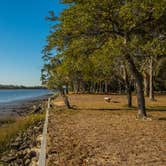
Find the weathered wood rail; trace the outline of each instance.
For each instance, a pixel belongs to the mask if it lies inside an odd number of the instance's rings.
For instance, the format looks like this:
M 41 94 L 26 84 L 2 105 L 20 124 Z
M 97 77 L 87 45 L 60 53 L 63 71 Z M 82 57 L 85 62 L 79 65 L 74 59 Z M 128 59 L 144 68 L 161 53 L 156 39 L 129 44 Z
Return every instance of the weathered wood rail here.
M 41 143 L 41 147 L 39 157 L 38 165 L 41 166 L 46 166 L 46 154 L 47 140 L 47 135 L 48 121 L 49 113 L 50 105 L 51 97 L 50 99 L 49 97 L 48 102 L 46 113 L 45 122 L 44 124 L 42 138 Z

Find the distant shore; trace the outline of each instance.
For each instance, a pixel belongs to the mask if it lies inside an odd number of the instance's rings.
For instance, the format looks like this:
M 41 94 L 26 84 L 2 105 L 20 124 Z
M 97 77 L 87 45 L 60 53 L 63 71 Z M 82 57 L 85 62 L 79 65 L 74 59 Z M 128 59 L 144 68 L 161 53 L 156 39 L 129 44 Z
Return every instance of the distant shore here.
M 4 85 L 0 84 L 0 90 L 3 89 L 48 89 L 46 87 L 40 86 L 31 86 L 17 85 Z

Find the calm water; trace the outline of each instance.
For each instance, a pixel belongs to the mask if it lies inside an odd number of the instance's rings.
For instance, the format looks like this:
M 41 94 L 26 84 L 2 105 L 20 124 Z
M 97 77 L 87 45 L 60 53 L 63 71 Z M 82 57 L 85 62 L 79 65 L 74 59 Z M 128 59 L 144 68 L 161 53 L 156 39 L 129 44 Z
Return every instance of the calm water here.
M 0 103 L 12 102 L 13 101 L 24 100 L 33 98 L 43 96 L 49 94 L 53 93 L 52 92 L 48 90 L 42 89 L 32 89 L 34 90 L 26 89 L 27 90 L 23 89 L 20 89 L 16 90 L 0 90 Z

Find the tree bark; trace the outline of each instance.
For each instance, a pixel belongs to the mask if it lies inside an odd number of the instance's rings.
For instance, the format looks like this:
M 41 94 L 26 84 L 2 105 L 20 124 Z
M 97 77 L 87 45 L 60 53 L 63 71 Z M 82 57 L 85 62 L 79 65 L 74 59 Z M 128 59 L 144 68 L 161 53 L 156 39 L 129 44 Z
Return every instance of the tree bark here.
M 77 85 L 77 81 L 75 79 L 73 83 L 74 93 L 77 93 L 78 88 Z
M 68 96 L 64 95 L 63 97 L 65 105 L 69 110 L 71 108 L 68 98 Z
M 88 90 L 88 92 L 90 92 L 89 83 L 88 86 L 87 90 L 86 88 L 86 83 L 82 80 L 80 84 L 81 84 L 81 88 L 80 88 L 82 93 L 83 93 L 87 92 L 85 91 Z
M 124 78 L 126 86 L 127 93 L 128 107 L 132 107 L 132 91 L 130 82 L 128 74 L 126 69 L 124 66 Z
M 149 96 L 149 77 L 147 73 L 145 73 L 144 76 L 144 92 L 145 96 Z
M 80 91 L 80 82 L 81 81 L 77 80 L 77 95 Z
M 121 93 L 121 85 L 119 79 L 118 80 L 118 91 L 120 95 Z
M 65 103 L 66 108 L 70 109 L 71 107 L 69 102 L 68 97 L 65 93 L 63 88 L 61 90 L 60 89 L 61 95 L 64 101 L 64 105 Z
M 154 97 L 153 84 L 153 60 L 151 57 L 150 61 L 150 65 L 149 72 L 150 80 L 149 78 L 150 82 L 149 93 L 149 99 L 152 101 L 154 101 Z
M 137 96 L 138 112 L 138 116 L 139 118 L 143 118 L 147 116 L 145 106 L 145 101 L 143 87 L 143 79 L 141 74 L 137 69 L 134 63 L 132 57 L 131 59 L 130 55 L 125 55 L 125 57 L 129 65 L 129 68 L 131 72 L 135 79 L 136 83 Z
M 108 93 L 108 82 L 109 81 L 105 80 L 105 93 Z
M 69 92 L 69 85 L 67 83 L 66 88 L 66 94 L 70 93 Z
M 95 93 L 96 88 L 95 90 L 96 86 L 96 83 L 92 81 L 92 93 Z
M 128 107 L 131 108 L 132 106 L 132 93 L 130 85 L 129 84 L 129 88 L 127 90 L 127 95 L 128 103 Z
M 100 81 L 99 84 L 99 92 L 101 95 L 102 91 L 102 81 Z
M 95 93 L 98 93 L 98 82 L 96 82 L 95 85 Z

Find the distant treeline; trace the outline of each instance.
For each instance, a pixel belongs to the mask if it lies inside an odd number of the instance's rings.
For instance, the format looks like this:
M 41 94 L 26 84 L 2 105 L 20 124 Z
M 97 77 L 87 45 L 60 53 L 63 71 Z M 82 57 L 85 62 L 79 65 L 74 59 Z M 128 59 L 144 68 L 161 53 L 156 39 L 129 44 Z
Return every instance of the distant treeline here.
M 0 85 L 0 89 L 48 89 L 46 87 L 40 86 L 30 86 L 16 85 Z

